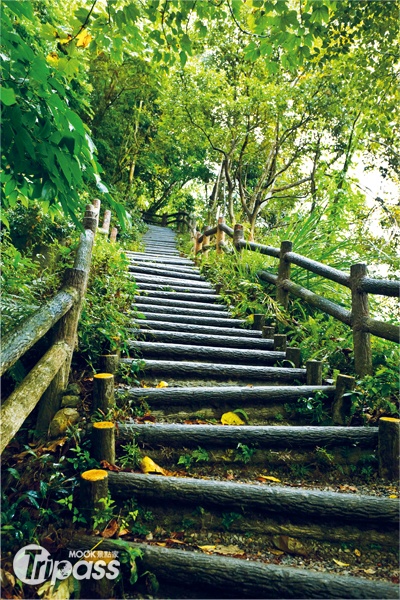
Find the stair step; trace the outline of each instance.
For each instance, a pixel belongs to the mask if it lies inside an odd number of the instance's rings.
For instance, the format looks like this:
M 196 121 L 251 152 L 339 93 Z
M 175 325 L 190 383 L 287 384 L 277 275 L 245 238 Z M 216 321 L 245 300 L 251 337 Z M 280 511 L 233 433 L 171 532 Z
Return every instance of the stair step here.
M 277 402 L 282 405 L 287 402 L 296 400 L 301 397 L 308 397 L 322 391 L 330 400 L 334 398 L 335 386 L 317 386 L 297 385 L 275 386 L 246 386 L 240 385 L 232 386 L 210 387 L 203 386 L 189 387 L 145 388 L 129 388 L 129 397 L 136 400 L 144 397 L 153 409 L 161 406 L 176 405 L 181 406 L 199 404 L 206 402 L 215 405 L 232 402 L 245 407 L 250 404 L 259 404 L 263 405 L 268 403 Z
M 118 426 L 120 440 L 131 440 L 134 435 L 136 440 L 152 445 L 159 444 L 164 446 L 183 447 L 223 448 L 234 447 L 238 444 L 255 445 L 259 448 L 315 448 L 315 446 L 356 446 L 366 448 L 376 448 L 378 443 L 378 427 L 302 426 L 256 426 L 198 425 L 176 424 L 122 424 Z
M 225 310 L 219 310 L 213 304 L 214 308 L 206 310 L 198 308 L 184 308 L 181 306 L 175 306 L 168 304 L 166 307 L 158 304 L 145 303 L 137 302 L 138 310 L 142 311 L 143 307 L 144 314 L 153 313 L 162 314 L 167 313 L 170 315 L 187 315 L 195 317 L 215 317 L 219 319 L 225 319 L 230 320 L 230 314 Z
M 158 264 L 175 265 L 180 265 L 189 267 L 194 265 L 194 263 L 188 259 L 178 258 L 171 258 L 165 257 L 158 255 L 152 255 L 141 253 L 130 253 L 129 251 L 125 251 L 125 254 L 131 259 L 136 261 L 145 263 L 149 262 Z
M 347 522 L 352 524 L 356 522 L 362 526 L 374 524 L 378 527 L 389 524 L 394 525 L 399 522 L 398 500 L 389 498 L 363 495 L 358 495 L 298 488 L 290 488 L 276 485 L 270 486 L 201 479 L 120 472 L 109 472 L 108 477 L 112 497 L 117 499 L 136 498 L 140 500 L 152 500 L 158 503 L 173 502 L 176 510 L 176 503 L 200 506 L 222 506 L 226 509 L 255 510 L 271 515 L 294 514 L 298 517 L 317 519 L 338 519 L 340 523 Z
M 212 326 L 204 324 L 192 324 L 180 321 L 165 321 L 161 318 L 157 320 L 152 319 L 149 314 L 149 317 L 145 319 L 133 319 L 133 322 L 140 325 L 142 331 L 147 327 L 151 329 L 191 333 L 208 334 L 211 330 L 214 335 L 241 337 L 258 337 L 262 339 L 262 335 L 260 331 L 256 330 L 251 330 L 235 327 L 224 327 Z M 132 329 L 133 333 L 138 330 Z
M 133 267 L 148 268 L 156 270 L 159 272 L 169 271 L 173 271 L 178 273 L 187 274 L 193 274 L 200 275 L 200 271 L 196 268 L 189 265 L 185 266 L 177 265 L 172 265 L 164 263 L 147 262 L 145 263 L 142 261 L 135 261 L 135 260 L 131 262 L 130 266 Z
M 260 365 L 273 365 L 279 360 L 285 359 L 286 353 L 282 352 L 263 350 L 244 349 L 221 347 L 203 347 L 199 346 L 157 342 L 150 342 L 133 340 L 129 342 L 129 348 L 135 350 L 139 350 L 145 358 L 150 357 L 167 357 L 172 360 L 194 360 L 223 362 L 228 361 L 237 364 L 246 364 L 254 362 Z
M 199 281 L 175 278 L 166 276 L 162 277 L 158 275 L 147 275 L 140 273 L 135 274 L 131 273 L 127 275 L 133 278 L 138 282 L 143 283 L 151 283 L 156 281 L 158 285 L 163 285 L 175 289 L 175 286 L 179 286 L 189 290 L 194 294 L 198 289 L 202 290 L 203 289 L 208 291 L 213 289 L 209 283 L 205 281 Z
M 173 377 L 175 379 L 191 377 L 200 378 L 213 378 L 217 379 L 222 378 L 233 379 L 237 378 L 255 381 L 267 380 L 270 381 L 292 381 L 297 380 L 301 382 L 305 380 L 307 370 L 303 369 L 276 367 L 258 367 L 250 365 L 216 364 L 197 362 L 191 362 L 181 361 L 177 362 L 164 360 L 145 360 L 144 372 L 146 376 L 160 375 Z M 122 359 L 122 363 L 131 363 L 137 361 L 130 359 Z
M 171 307 L 178 308 L 182 308 L 198 310 L 206 310 L 210 309 L 214 312 L 224 313 L 228 313 L 228 310 L 226 306 L 221 304 L 217 304 L 214 302 L 188 302 L 183 300 L 164 298 L 155 298 L 153 297 L 149 298 L 145 296 L 135 297 L 135 303 L 139 305 L 144 305 L 161 306 L 165 308 Z
M 185 301 L 186 306 L 189 299 L 187 293 L 175 292 L 167 292 L 159 290 L 146 289 L 140 289 L 140 298 L 152 298 L 172 300 L 181 300 Z M 221 301 L 221 297 L 215 293 L 209 293 L 207 294 L 201 294 L 201 296 L 194 295 L 190 298 L 190 302 L 195 303 L 215 303 Z
M 129 270 L 131 273 L 135 273 L 160 276 L 161 272 L 164 278 L 168 277 L 182 279 L 186 280 L 205 281 L 204 277 L 199 275 L 194 272 L 184 272 L 170 268 L 164 268 L 162 269 L 145 266 L 131 265 L 133 264 L 129 265 Z
M 245 321 L 237 319 L 225 318 L 216 318 L 208 316 L 199 316 L 191 314 L 189 315 L 175 314 L 171 312 L 167 313 L 157 313 L 149 312 L 146 310 L 140 310 L 141 314 L 153 321 L 183 323 L 199 325 L 209 325 L 210 328 L 219 327 L 228 328 L 241 327 L 245 325 Z
M 273 340 L 260 338 L 240 337 L 229 336 L 224 339 L 222 336 L 218 335 L 203 334 L 186 332 L 164 331 L 141 329 L 138 335 L 148 341 L 152 341 L 170 343 L 193 344 L 200 346 L 220 346 L 222 342 L 229 348 L 237 348 L 273 350 L 274 344 Z
M 163 283 L 152 283 L 155 279 L 154 277 L 152 278 L 146 278 L 141 281 L 136 277 L 136 283 L 139 290 L 149 289 L 152 290 L 167 291 L 170 293 L 176 292 L 182 294 L 197 294 L 202 296 L 205 295 L 216 294 L 212 287 L 204 287 L 204 289 L 199 287 L 195 287 L 195 288 L 188 286 L 176 284 L 171 285 L 171 283 L 167 284 Z M 159 281 L 159 279 L 157 276 L 156 280 Z
M 162 598 L 254 598 L 319 599 L 323 598 L 338 599 L 380 598 L 384 600 L 398 597 L 398 587 L 394 584 L 369 580 L 364 578 L 343 576 L 297 568 L 243 559 L 163 547 L 140 543 L 126 542 L 129 547 L 136 551 L 140 550 L 141 556 L 138 567 L 140 576 L 148 572 L 154 573 L 161 585 L 160 592 Z M 108 551 L 121 553 L 120 541 L 79 534 L 75 534 L 68 545 L 71 549 L 94 548 L 101 542 L 101 548 Z M 167 584 L 179 586 L 178 595 L 162 589 Z M 197 597 L 193 595 L 195 589 L 200 593 Z

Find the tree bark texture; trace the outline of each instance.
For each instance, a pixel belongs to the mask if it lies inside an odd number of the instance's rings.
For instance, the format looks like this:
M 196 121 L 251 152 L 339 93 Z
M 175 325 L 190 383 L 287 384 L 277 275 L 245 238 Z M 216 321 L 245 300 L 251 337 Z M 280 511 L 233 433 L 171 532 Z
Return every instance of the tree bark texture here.
M 308 360 L 306 364 L 306 370 L 307 374 L 306 378 L 307 382 L 307 385 L 322 385 L 322 362 L 314 360 Z
M 385 323 L 368 317 L 365 321 L 366 330 L 376 336 L 398 343 L 400 343 L 400 327 L 389 323 Z
M 144 263 L 165 265 L 188 266 L 194 265 L 193 261 L 183 258 L 170 258 L 162 256 L 153 256 L 147 253 L 136 253 L 125 251 L 125 253 L 129 259 L 142 264 Z
M 261 254 L 271 256 L 276 258 L 280 258 L 280 252 L 279 248 L 277 248 L 256 243 L 243 240 L 240 242 L 240 246 L 245 249 L 257 252 Z
M 141 261 L 132 261 L 130 266 L 135 269 L 136 267 L 147 270 L 147 268 L 152 269 L 158 272 L 165 272 L 166 270 L 184 274 L 194 274 L 200 275 L 198 268 L 190 265 L 169 265 L 165 263 L 158 263 L 152 262 L 144 263 Z
M 40 339 L 44 336 L 59 319 L 64 316 L 77 300 L 78 296 L 78 292 L 75 288 L 67 287 L 61 290 L 43 306 L 17 328 L 4 337 L 2 341 L 1 366 L 0 376 L 6 371 L 28 350 Z
M 243 320 L 235 319 L 227 317 L 224 318 L 220 315 L 217 317 L 208 316 L 175 314 L 167 312 L 167 313 L 148 312 L 146 309 L 138 311 L 151 321 L 158 321 L 173 323 L 197 325 L 207 325 L 211 330 L 215 327 L 226 328 L 240 328 L 247 323 Z M 237 330 L 235 335 L 238 335 Z
M 179 316 L 182 315 L 190 315 L 202 317 L 216 317 L 219 319 L 230 319 L 230 315 L 226 309 L 224 310 L 212 305 L 209 309 L 195 308 L 184 308 L 180 306 L 168 305 L 163 306 L 158 304 L 144 303 L 137 303 L 138 310 L 143 309 L 147 313 L 156 313 L 160 314 L 165 313 L 171 315 L 175 314 Z
M 120 439 L 127 440 L 135 436 L 136 439 L 151 445 L 158 444 L 165 446 L 182 447 L 211 447 L 216 448 L 235 447 L 239 443 L 256 446 L 258 448 L 312 448 L 316 446 L 350 446 L 355 445 L 365 448 L 376 448 L 378 443 L 378 428 L 360 427 L 296 426 L 239 426 L 168 424 L 120 424 L 118 430 Z
M 162 300 L 175 300 L 184 301 L 188 299 L 187 294 L 183 293 L 152 290 L 140 290 L 140 297 L 144 297 L 150 299 L 152 298 Z M 209 293 L 205 294 L 201 294 L 200 296 L 193 296 L 190 300 L 191 303 L 203 303 L 214 304 L 223 300 L 215 293 Z
M 133 322 L 141 326 L 141 330 L 145 330 L 145 328 L 160 330 L 181 332 L 183 328 L 186 333 L 201 334 L 207 334 L 223 336 L 246 338 L 255 338 L 258 334 L 261 339 L 261 332 L 232 327 L 219 327 L 211 325 L 201 325 L 190 323 L 185 323 L 184 328 L 180 322 L 167 322 L 160 319 L 160 321 L 154 320 L 150 317 L 147 319 L 134 319 Z M 131 331 L 135 332 L 138 330 L 133 330 Z
M 184 285 L 175 285 L 168 284 L 152 283 L 155 278 L 147 280 L 141 282 L 136 280 L 137 289 L 142 290 L 167 291 L 174 293 L 174 291 L 180 293 L 191 294 L 195 291 L 196 295 L 209 295 L 214 293 L 214 289 L 212 287 L 200 288 L 193 289 Z
M 212 364 L 192 362 L 179 362 L 159 360 L 146 360 L 144 369 L 146 376 L 152 376 L 161 374 L 170 376 L 177 379 L 191 377 L 235 379 L 236 378 L 259 381 L 263 380 L 272 381 L 305 381 L 306 372 L 305 369 L 300 369 L 273 367 L 259 367 L 247 365 L 217 364 Z M 134 359 L 121 359 L 125 363 L 131 363 Z
M 65 362 L 69 349 L 68 345 L 62 341 L 53 345 L 39 361 L 17 388 L 5 401 L 2 405 L 1 410 L 1 439 L 0 452 L 2 452 L 6 446 L 17 432 L 25 420 L 33 410 L 45 391 L 49 386 L 54 377 Z
M 352 323 L 354 352 L 355 370 L 356 374 L 362 377 L 372 373 L 372 358 L 370 336 L 366 326 L 366 321 L 369 317 L 368 294 L 360 290 L 361 281 L 366 275 L 367 269 L 365 264 L 360 263 L 351 266 L 352 312 Z
M 332 575 L 301 569 L 232 558 L 147 545 L 128 542 L 130 547 L 141 550 L 142 558 L 138 561 L 139 573 L 153 572 L 161 583 L 165 582 L 193 589 L 194 581 L 197 589 L 204 588 L 210 593 L 214 592 L 214 597 L 236 598 L 307 599 L 343 599 L 378 598 L 389 599 L 398 597 L 398 587 L 393 584 L 371 581 L 361 578 Z M 102 538 L 75 534 L 69 544 L 69 548 L 94 548 Z M 113 540 L 103 540 L 101 546 L 103 550 L 121 551 L 121 546 Z
M 332 414 L 333 422 L 338 425 L 346 425 L 350 422 L 351 416 L 352 401 L 350 393 L 355 388 L 355 379 L 349 376 L 338 374 L 336 382 L 335 397 L 332 406 Z
M 294 513 L 299 516 L 315 519 L 338 519 L 342 522 L 357 522 L 364 526 L 375 523 L 395 525 L 399 521 L 398 500 L 394 499 L 362 495 L 356 495 L 315 490 L 291 489 L 281 486 L 264 486 L 193 478 L 163 477 L 156 475 L 119 472 L 115 473 L 111 472 L 109 476 L 109 486 L 113 497 L 120 499 L 134 497 L 147 501 L 151 501 L 190 504 L 198 506 L 221 506 L 246 510 L 258 510 L 268 514 Z
M 204 334 L 189 332 L 162 331 L 152 330 L 147 330 L 143 329 L 138 332 L 138 337 L 143 337 L 149 341 L 186 344 L 192 344 L 198 346 L 220 346 L 222 342 L 226 348 L 241 348 L 267 350 L 273 350 L 273 341 L 268 339 L 244 337 L 225 336 L 221 335 Z
M 198 281 L 204 281 L 204 277 L 201 276 L 192 271 L 186 272 L 173 269 L 166 269 L 162 267 L 158 268 L 148 266 L 144 266 L 130 265 L 128 270 L 133 273 L 152 275 L 158 276 L 162 274 L 164 278 L 169 277 L 177 279 L 191 280 Z
M 292 248 L 292 242 L 288 241 L 282 241 L 280 248 L 280 256 L 278 269 L 277 288 L 277 301 L 286 309 L 288 306 L 288 292 L 283 286 L 283 282 L 290 280 L 290 275 L 291 269 L 290 262 L 286 260 L 287 253 L 291 252 Z
M 294 264 L 332 281 L 334 281 L 346 287 L 350 288 L 350 277 L 345 273 L 337 269 L 328 266 L 291 251 L 285 255 L 285 260 L 289 261 Z
M 136 305 L 147 305 L 167 307 L 182 308 L 198 310 L 210 310 L 228 314 L 228 308 L 224 305 L 215 303 L 215 298 L 213 298 L 214 302 L 201 302 L 201 298 L 196 301 L 189 301 L 166 298 L 150 298 L 143 296 L 134 297 Z
M 103 500 L 107 499 L 108 495 L 108 472 L 101 469 L 94 469 L 81 473 L 79 495 L 80 509 L 87 522 L 89 527 L 93 527 L 93 523 L 95 516 L 95 512 L 104 510 L 104 505 Z
M 389 479 L 399 480 L 399 443 L 400 421 L 399 419 L 387 417 L 382 417 L 379 421 L 379 443 L 378 447 L 379 467 L 380 476 Z
M 115 427 L 114 423 L 106 421 L 92 423 L 92 455 L 98 462 L 105 461 L 114 465 L 116 460 L 115 443 Z
M 159 285 L 161 284 L 165 287 L 170 287 L 174 289 L 176 285 L 184 286 L 186 288 L 190 288 L 192 293 L 198 289 L 212 290 L 212 286 L 205 281 L 200 281 L 184 279 L 180 279 L 175 277 L 169 277 L 166 273 L 163 277 L 147 274 L 135 274 L 131 273 L 131 277 L 133 277 L 137 282 L 146 283 L 154 283 L 156 280 Z
M 224 347 L 214 347 L 178 344 L 173 344 L 157 342 L 144 342 L 135 340 L 130 342 L 129 346 L 131 349 L 140 351 L 145 357 L 166 357 L 170 360 L 196 360 L 222 362 L 231 362 L 237 364 L 255 363 L 261 365 L 273 365 L 279 360 L 283 360 L 286 356 L 285 352 L 262 350 L 244 349 Z
M 93 410 L 100 410 L 103 414 L 107 414 L 108 410 L 114 406 L 114 378 L 113 374 L 107 373 L 100 373 L 93 376 Z
M 376 279 L 365 277 L 360 281 L 360 286 L 362 291 L 375 294 L 396 297 L 400 297 L 400 282 L 395 280 L 386 280 Z
M 258 386 L 254 387 L 242 386 L 232 386 L 210 387 L 205 386 L 156 388 L 129 388 L 130 398 L 144 398 L 154 407 L 173 405 L 183 406 L 187 405 L 198 404 L 204 401 L 216 404 L 227 402 L 235 402 L 239 405 L 253 403 L 258 403 L 262 405 L 269 403 L 275 403 L 284 404 L 289 401 L 295 400 L 304 396 L 309 396 L 318 392 L 323 392 L 328 401 L 333 399 L 335 391 L 334 386 L 288 386 Z

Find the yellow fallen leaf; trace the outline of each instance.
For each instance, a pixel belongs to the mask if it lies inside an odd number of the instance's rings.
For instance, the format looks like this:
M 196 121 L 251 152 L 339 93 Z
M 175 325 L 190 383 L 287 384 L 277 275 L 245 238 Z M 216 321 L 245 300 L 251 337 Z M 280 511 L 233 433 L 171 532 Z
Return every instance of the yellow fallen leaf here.
M 396 494 L 393 494 L 389 495 L 389 498 L 398 498 L 398 495 Z
M 363 572 L 367 574 L 371 574 L 371 575 L 376 573 L 376 570 L 372 569 L 373 568 L 369 568 L 367 569 L 363 569 Z
M 272 553 L 273 555 L 280 556 L 284 554 L 284 552 L 280 550 L 274 549 L 268 549 L 268 552 Z
M 232 545 L 225 546 L 220 544 L 215 546 L 215 552 L 222 555 L 244 555 L 245 551 L 240 548 L 236 545 Z
M 164 381 L 160 381 L 157 385 L 156 388 L 163 388 L 168 387 L 168 383 Z
M 361 555 L 361 551 L 359 549 L 355 549 L 354 552 L 354 554 L 358 557 L 362 556 Z
M 273 476 L 268 476 L 260 475 L 259 474 L 258 479 L 263 479 L 272 481 L 277 482 L 281 482 L 281 480 Z
M 155 463 L 150 457 L 146 456 L 141 460 L 140 467 L 143 473 L 156 473 L 164 475 L 166 475 L 166 474 L 165 470 Z
M 341 567 L 346 567 L 351 566 L 347 563 L 344 563 L 338 560 L 334 559 L 333 560 L 335 563 L 336 564 Z
M 200 549 L 206 552 L 209 552 L 215 550 L 216 546 L 214 545 L 206 545 L 202 546 L 198 546 Z
M 227 412 L 222 415 L 221 419 L 221 423 L 224 425 L 244 425 L 245 423 L 236 413 L 232 412 Z

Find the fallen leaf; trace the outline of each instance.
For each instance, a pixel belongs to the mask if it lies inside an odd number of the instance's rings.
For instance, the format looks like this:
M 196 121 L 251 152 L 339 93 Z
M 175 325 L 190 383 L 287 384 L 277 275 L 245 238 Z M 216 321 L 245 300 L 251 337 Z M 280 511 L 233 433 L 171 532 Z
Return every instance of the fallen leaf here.
M 7 587 L 9 586 L 14 587 L 16 582 L 15 577 L 9 572 L 3 569 L 0 569 L 0 576 L 1 586 L 3 587 Z
M 259 475 L 257 478 L 257 480 L 267 480 L 277 482 L 281 482 L 281 480 L 273 476 L 269 476 Z
M 156 386 L 156 388 L 163 388 L 168 387 L 168 383 L 164 381 L 160 381 Z
M 130 530 L 125 528 L 124 529 L 120 529 L 119 533 L 119 537 L 124 536 L 130 533 Z
M 104 469 L 117 472 L 121 471 L 121 468 L 115 465 L 111 464 L 105 460 L 102 460 L 100 463 L 101 467 Z
M 203 546 L 198 546 L 200 549 L 206 552 L 210 552 L 214 550 L 215 550 L 216 546 L 214 545 L 205 545 Z
M 166 471 L 154 462 L 150 457 L 146 456 L 141 460 L 140 467 L 143 473 L 157 473 L 159 474 L 166 475 Z
M 360 557 L 362 553 L 361 552 L 359 549 L 355 549 L 354 552 L 354 554 L 358 557 Z
M 72 575 L 71 575 L 60 583 L 59 582 L 53 583 L 50 581 L 45 582 L 37 591 L 38 596 L 42 597 L 43 599 L 50 600 L 68 600 L 72 592 L 74 592 L 74 579 Z
M 166 547 L 167 544 L 164 542 L 158 542 L 155 544 L 162 547 Z
M 244 555 L 245 551 L 235 545 L 230 545 L 226 546 L 222 545 L 216 545 L 214 551 L 219 554 L 224 555 Z
M 180 544 L 184 544 L 186 543 L 182 541 L 177 539 L 169 538 L 165 541 L 168 543 Z
M 350 566 L 350 564 L 341 562 L 341 561 L 334 559 L 332 559 L 334 563 L 341 567 L 346 567 Z
M 276 547 L 283 552 L 295 555 L 305 556 L 307 555 L 307 551 L 303 544 L 298 540 L 294 538 L 284 535 L 282 535 L 273 537 L 273 542 Z
M 65 443 L 67 441 L 67 437 L 64 437 L 57 439 L 49 444 L 45 447 L 44 446 L 43 451 L 54 452 L 58 447 L 62 447 Z
M 222 415 L 221 419 L 221 423 L 224 425 L 244 425 L 245 423 L 238 415 L 233 412 L 227 412 Z
M 362 571 L 367 574 L 371 574 L 371 575 L 376 573 L 376 570 L 372 569 L 373 568 L 369 568 L 367 569 L 363 569 Z
M 112 519 L 105 529 L 100 533 L 101 537 L 106 538 L 110 538 L 114 536 L 117 532 L 119 528 L 118 522 L 117 519 Z
M 274 555 L 279 556 L 284 554 L 284 552 L 280 550 L 276 549 L 268 549 L 268 552 L 272 553 Z
M 398 498 L 398 495 L 396 494 L 393 494 L 389 495 L 389 498 Z

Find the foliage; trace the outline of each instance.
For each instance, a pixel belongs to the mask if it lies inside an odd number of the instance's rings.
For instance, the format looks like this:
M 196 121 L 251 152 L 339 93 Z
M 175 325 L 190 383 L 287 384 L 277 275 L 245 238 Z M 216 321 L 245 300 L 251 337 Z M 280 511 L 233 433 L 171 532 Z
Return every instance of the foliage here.
M 134 469 L 139 467 L 142 460 L 142 455 L 140 450 L 137 444 L 133 441 L 120 447 L 125 451 L 119 458 L 119 462 L 122 468 L 127 468 Z
M 210 458 L 209 453 L 204 449 L 198 446 L 198 449 L 194 450 L 189 454 L 181 455 L 178 460 L 178 464 L 183 465 L 188 471 L 192 467 L 194 462 L 198 463 L 201 462 L 208 462 Z
M 238 444 L 235 453 L 235 461 L 242 462 L 247 465 L 251 460 L 253 455 L 256 451 L 256 448 L 251 448 L 245 444 L 239 443 Z
M 328 414 L 326 409 L 326 405 L 324 401 L 328 397 L 321 391 L 317 391 L 314 395 L 307 398 L 302 397 L 297 400 L 295 404 L 285 405 L 285 410 L 292 412 L 301 416 L 312 423 L 322 424 L 328 420 Z
M 129 331 L 128 333 L 129 318 L 126 313 L 132 310 L 131 307 L 136 288 L 136 284 L 127 276 L 128 261 L 119 243 L 111 244 L 104 237 L 96 236 L 88 285 L 85 301 L 81 316 L 78 334 L 79 338 L 79 353 L 93 369 L 97 365 L 100 355 L 118 349 L 124 352 L 128 350 Z

